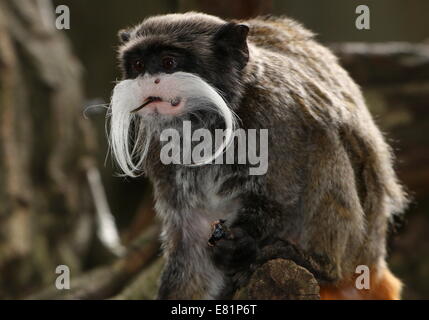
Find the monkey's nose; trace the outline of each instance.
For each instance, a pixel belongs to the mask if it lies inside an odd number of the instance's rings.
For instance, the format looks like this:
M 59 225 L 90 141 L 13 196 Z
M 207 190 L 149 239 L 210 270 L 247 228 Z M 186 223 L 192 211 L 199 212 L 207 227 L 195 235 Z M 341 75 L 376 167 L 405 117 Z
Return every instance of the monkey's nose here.
M 161 83 L 160 82 L 160 79 L 158 78 L 156 79 L 155 79 L 154 83 L 157 84 Z

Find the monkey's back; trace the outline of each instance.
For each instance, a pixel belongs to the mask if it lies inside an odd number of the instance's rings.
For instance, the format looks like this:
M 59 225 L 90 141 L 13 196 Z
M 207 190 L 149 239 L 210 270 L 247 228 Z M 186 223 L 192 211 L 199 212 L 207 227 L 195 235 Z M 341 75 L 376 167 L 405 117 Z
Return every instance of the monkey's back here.
M 359 88 L 339 64 L 336 57 L 326 48 L 315 41 L 312 33 L 294 21 L 286 18 L 268 18 L 245 21 L 250 27 L 249 39 L 250 61 L 248 67 L 247 88 L 242 105 L 247 110 L 251 108 L 255 117 L 250 117 L 242 109 L 237 112 L 247 127 L 268 128 L 270 137 L 269 152 L 269 167 L 266 179 L 267 188 L 277 202 L 284 204 L 285 216 L 285 237 L 292 238 L 305 249 L 329 257 L 338 270 L 339 275 L 353 273 L 357 264 L 383 265 L 385 255 L 385 239 L 389 221 L 393 214 L 402 211 L 406 203 L 406 197 L 392 167 L 392 153 L 368 111 Z M 268 111 L 272 116 L 266 117 Z

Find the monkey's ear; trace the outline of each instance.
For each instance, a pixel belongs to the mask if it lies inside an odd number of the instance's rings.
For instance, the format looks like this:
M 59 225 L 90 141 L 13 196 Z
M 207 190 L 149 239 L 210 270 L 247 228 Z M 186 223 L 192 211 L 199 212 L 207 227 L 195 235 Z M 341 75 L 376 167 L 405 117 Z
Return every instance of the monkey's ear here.
M 242 69 L 247 63 L 249 59 L 249 55 L 247 43 L 247 36 L 249 31 L 249 27 L 244 24 L 239 24 L 232 22 L 227 23 L 218 30 L 214 38 L 215 44 L 221 51 L 231 53 L 233 54 L 239 63 Z
M 129 41 L 131 36 L 131 35 L 130 31 L 126 29 L 123 29 L 118 32 L 118 37 L 121 43 L 125 43 Z

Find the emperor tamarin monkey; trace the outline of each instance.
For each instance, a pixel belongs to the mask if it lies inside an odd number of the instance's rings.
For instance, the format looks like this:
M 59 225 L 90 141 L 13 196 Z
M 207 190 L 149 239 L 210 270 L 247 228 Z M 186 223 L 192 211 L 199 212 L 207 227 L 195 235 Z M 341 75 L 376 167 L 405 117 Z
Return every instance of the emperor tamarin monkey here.
M 125 175 L 134 176 L 144 172 L 153 182 L 157 213 L 163 222 L 162 240 L 166 263 L 161 279 L 159 294 L 160 299 L 228 298 L 235 288 L 243 284 L 257 264 L 273 257 L 289 258 L 310 269 L 321 283 L 321 298 L 370 298 L 399 299 L 401 284 L 389 271 L 385 262 L 386 232 L 392 217 L 402 211 L 406 203 L 406 198 L 392 168 L 392 154 L 367 109 L 360 90 L 338 63 L 336 58 L 328 49 L 314 41 L 313 34 L 294 21 L 286 18 L 259 18 L 246 21 L 227 21 L 200 12 L 149 17 L 135 27 L 120 32 L 119 58 L 124 78 L 114 89 L 111 106 L 110 141 L 113 154 Z M 266 174 L 250 175 L 248 164 L 211 164 L 201 163 L 164 165 L 160 160 L 160 152 L 165 142 L 161 136 L 164 129 L 181 129 L 184 120 L 191 121 L 193 131 L 204 127 L 212 132 L 216 129 L 268 129 L 269 164 Z M 359 290 L 353 281 L 357 265 L 367 265 L 371 271 L 370 290 Z M 207 242 L 212 231 L 211 222 L 223 219 L 231 235 L 210 246 Z M 237 148 L 237 137 L 228 133 L 216 156 L 223 157 L 224 148 Z

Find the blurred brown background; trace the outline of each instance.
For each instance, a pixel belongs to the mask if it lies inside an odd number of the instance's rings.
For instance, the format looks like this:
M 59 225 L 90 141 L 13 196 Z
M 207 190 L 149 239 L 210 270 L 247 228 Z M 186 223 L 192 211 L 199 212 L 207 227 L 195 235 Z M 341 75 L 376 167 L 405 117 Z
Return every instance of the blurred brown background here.
M 429 299 L 429 85 L 429 51 L 427 45 L 413 47 L 417 43 L 423 44 L 429 42 L 429 2 L 425 0 L 379 0 L 375 1 L 335 0 L 253 0 L 245 1 L 223 0 L 216 1 L 200 0 L 167 0 L 147 1 L 141 0 L 111 1 L 54 0 L 53 5 L 67 4 L 71 12 L 71 29 L 62 32 L 70 41 L 70 50 L 80 61 L 83 67 L 81 76 L 83 91 L 80 116 L 86 106 L 107 103 L 115 80 L 120 78 L 116 60 L 117 30 L 132 25 L 151 15 L 192 10 L 202 11 L 228 18 L 244 18 L 261 14 L 285 15 L 296 19 L 318 34 L 318 39 L 327 44 L 357 42 L 381 44 L 382 58 L 374 47 L 363 48 L 335 46 L 344 64 L 363 88 L 370 108 L 378 123 L 386 134 L 398 157 L 397 168 L 401 179 L 413 197 L 413 201 L 404 219 L 396 221 L 396 230 L 392 233 L 389 247 L 391 268 L 405 283 L 404 299 Z M 91 153 L 100 169 L 110 208 L 116 219 L 121 235 L 125 242 L 139 231 L 136 225 L 145 224 L 145 217 L 151 216 L 150 203 L 150 187 L 144 178 L 126 179 L 115 177 L 110 157 L 105 161 L 107 150 L 104 124 L 105 108 L 92 108 L 87 111 L 88 118 L 85 122 L 91 129 L 95 151 Z M 0 279 L 0 297 L 21 297 L 34 292 L 51 281 L 52 277 L 45 278 L 31 277 L 14 289 L 15 282 Z M 86 271 L 112 260 L 108 253 L 100 254 L 100 244 L 91 244 L 80 257 L 80 272 Z M 355 26 L 356 7 L 361 4 L 369 5 L 371 14 L 371 30 L 357 30 Z M 391 49 L 382 46 L 389 42 L 401 42 L 412 43 L 411 47 L 395 46 Z M 362 49 L 363 63 L 353 61 Z M 6 266 L 9 273 L 15 267 L 13 263 Z

